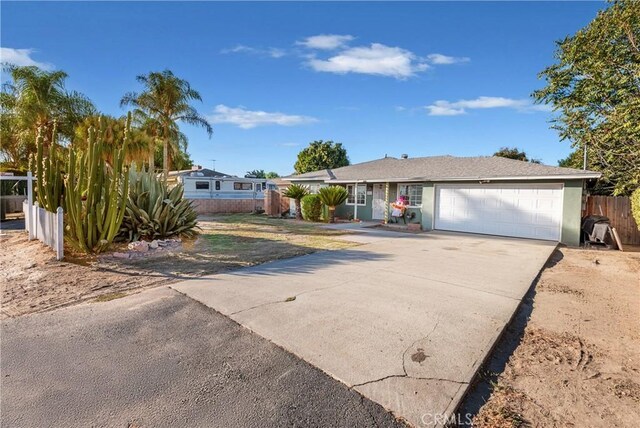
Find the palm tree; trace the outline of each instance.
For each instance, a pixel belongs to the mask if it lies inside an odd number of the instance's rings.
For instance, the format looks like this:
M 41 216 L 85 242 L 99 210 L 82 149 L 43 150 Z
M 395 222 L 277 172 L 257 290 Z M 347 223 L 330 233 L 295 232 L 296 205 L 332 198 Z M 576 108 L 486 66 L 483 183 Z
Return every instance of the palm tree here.
M 66 90 L 65 85 L 67 74 L 62 71 L 46 71 L 34 66 L 23 66 L 7 65 L 2 69 L 10 75 L 10 81 L 2 85 L 1 109 L 6 121 L 3 125 L 3 132 L 9 124 L 13 130 L 11 140 L 3 139 L 11 144 L 23 148 L 13 152 L 22 152 L 33 153 L 35 149 L 35 140 L 39 129 L 42 131 L 44 145 L 48 146 L 51 142 L 52 131 L 55 123 L 57 130 L 57 134 L 62 140 L 71 141 L 74 135 L 75 127 L 86 117 L 96 113 L 96 109 L 88 98 L 78 92 Z M 26 163 L 26 158 L 21 160 Z
M 143 128 L 147 129 L 154 140 L 162 143 L 163 151 L 163 171 L 165 178 L 168 177 L 170 157 L 169 151 L 172 146 L 174 151 L 181 145 L 186 145 L 186 137 L 180 133 L 177 122 L 182 122 L 203 127 L 211 137 L 213 129 L 207 120 L 196 111 L 189 103 L 195 100 L 202 101 L 200 94 L 190 86 L 188 82 L 175 76 L 171 71 L 165 70 L 161 72 L 152 72 L 145 75 L 139 75 L 136 79 L 144 87 L 141 92 L 131 92 L 124 95 L 121 101 L 121 106 L 131 105 L 135 107 L 134 116 L 136 121 L 143 124 Z M 154 150 L 149 157 L 149 170 L 155 170 Z
M 337 206 L 343 203 L 347 200 L 348 196 L 348 191 L 344 187 L 338 186 L 327 186 L 319 189 L 319 193 L 320 199 L 324 205 L 328 206 L 329 214 L 329 223 L 335 223 L 335 210 Z
M 296 220 L 302 220 L 301 203 L 301 199 L 309 193 L 309 189 L 307 186 L 296 184 L 291 184 L 283 193 L 284 196 L 295 200 L 296 212 Z

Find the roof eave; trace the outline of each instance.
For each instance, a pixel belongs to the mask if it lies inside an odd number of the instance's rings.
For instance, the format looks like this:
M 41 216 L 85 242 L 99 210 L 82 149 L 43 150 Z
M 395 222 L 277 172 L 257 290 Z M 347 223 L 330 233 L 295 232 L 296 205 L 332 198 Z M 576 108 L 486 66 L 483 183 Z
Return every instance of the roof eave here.
M 543 180 L 568 180 L 591 179 L 596 179 L 601 177 L 601 173 L 587 173 L 583 174 L 573 174 L 543 175 L 537 176 L 533 175 L 523 176 L 487 176 L 465 177 L 416 177 L 394 178 L 358 179 L 325 179 L 319 178 L 295 179 L 299 181 L 322 181 L 325 183 L 346 184 L 353 183 L 374 183 L 397 182 L 432 182 L 455 181 L 520 181 Z M 294 179 L 289 180 L 294 181 Z

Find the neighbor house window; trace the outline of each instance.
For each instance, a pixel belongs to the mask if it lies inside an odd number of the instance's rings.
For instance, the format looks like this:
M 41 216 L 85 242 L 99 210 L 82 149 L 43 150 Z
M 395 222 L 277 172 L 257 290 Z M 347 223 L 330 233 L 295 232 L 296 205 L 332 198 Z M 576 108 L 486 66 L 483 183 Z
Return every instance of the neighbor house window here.
M 422 205 L 422 184 L 398 184 L 398 197 L 404 197 L 408 200 L 409 206 L 417 207 Z
M 218 192 L 221 188 L 221 182 L 219 181 L 215 181 L 215 190 L 218 190 Z
M 240 182 L 234 182 L 234 190 L 252 190 L 252 183 Z
M 354 190 L 356 186 L 351 184 L 347 186 L 348 196 L 347 201 L 347 205 L 355 205 L 357 200 L 357 205 L 366 205 L 366 184 L 361 184 L 357 185 L 357 191 Z
M 211 184 L 207 181 L 196 181 L 195 186 L 197 191 L 198 190 L 209 190 L 209 184 Z

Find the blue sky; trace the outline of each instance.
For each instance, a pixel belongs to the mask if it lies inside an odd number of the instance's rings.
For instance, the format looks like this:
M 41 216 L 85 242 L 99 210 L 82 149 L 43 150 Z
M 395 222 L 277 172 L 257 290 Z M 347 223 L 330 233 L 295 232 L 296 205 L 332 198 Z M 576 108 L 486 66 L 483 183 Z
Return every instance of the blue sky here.
M 1 34 L 2 60 L 61 69 L 69 73 L 67 87 L 87 94 L 102 112 L 118 116 L 126 113 L 118 105 L 123 93 L 137 89 L 135 75 L 167 68 L 188 81 L 201 93 L 204 102 L 195 106 L 214 123 L 214 136 L 209 140 L 204 130 L 182 126 L 190 141 L 189 152 L 196 163 L 211 167 L 211 159 L 216 159 L 216 169 L 240 175 L 253 168 L 290 174 L 297 154 L 308 142 L 319 139 L 343 142 L 353 163 L 406 153 L 413 157 L 446 154 L 463 156 L 490 155 L 501 146 L 518 146 L 531 156 L 553 165 L 570 152 L 569 143 L 560 141 L 548 122 L 553 113 L 530 102 L 529 93 L 543 85 L 536 74 L 553 61 L 554 42 L 585 26 L 605 4 L 600 2 L 344 3 L 222 3 L 202 2 L 32 3 L 4 1 L 1 5 Z

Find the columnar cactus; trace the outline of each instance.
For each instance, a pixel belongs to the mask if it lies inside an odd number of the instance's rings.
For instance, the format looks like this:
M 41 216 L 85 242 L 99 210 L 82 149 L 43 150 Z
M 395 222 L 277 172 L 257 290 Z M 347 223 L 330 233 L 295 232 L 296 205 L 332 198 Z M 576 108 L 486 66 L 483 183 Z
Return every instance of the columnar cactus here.
M 107 165 L 103 158 L 105 127 L 101 122 L 99 130 L 89 129 L 86 152 L 70 149 L 66 170 L 64 206 L 66 215 L 65 235 L 74 247 L 83 252 L 100 252 L 106 249 L 119 231 L 125 211 L 128 187 L 128 172 L 124 162 L 130 126 L 130 115 L 127 122 L 123 147 L 113 149 L 112 165 Z
M 56 126 L 54 125 L 48 156 L 44 157 L 44 137 L 40 129 L 36 138 L 37 151 L 35 161 L 36 185 L 36 198 L 40 207 L 52 212 L 56 212 L 57 208 L 62 205 L 63 183 L 63 161 L 59 152 L 59 146 L 56 139 Z M 34 162 L 33 158 L 30 159 Z

